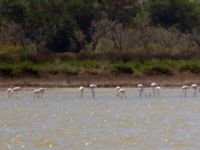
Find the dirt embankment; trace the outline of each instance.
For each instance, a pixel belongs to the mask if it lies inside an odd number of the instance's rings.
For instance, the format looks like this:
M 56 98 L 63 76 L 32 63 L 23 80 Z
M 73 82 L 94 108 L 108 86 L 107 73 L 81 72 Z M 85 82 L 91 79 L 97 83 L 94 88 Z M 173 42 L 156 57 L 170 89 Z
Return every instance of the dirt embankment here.
M 87 86 L 91 83 L 94 83 L 98 85 L 98 87 L 112 87 L 119 86 L 130 87 L 134 87 L 139 83 L 143 83 L 146 87 L 147 85 L 148 87 L 151 82 L 156 82 L 160 85 L 166 87 L 178 87 L 185 84 L 187 85 L 191 85 L 193 83 L 200 85 L 200 76 L 196 75 L 182 74 L 183 75 L 169 76 L 145 76 L 139 77 L 126 75 L 122 76 L 102 75 L 90 75 L 68 76 L 44 77 L 38 78 L 34 77 L 12 78 L 0 77 L 0 87 L 2 88 L 12 86 L 36 87 L 71 87 Z

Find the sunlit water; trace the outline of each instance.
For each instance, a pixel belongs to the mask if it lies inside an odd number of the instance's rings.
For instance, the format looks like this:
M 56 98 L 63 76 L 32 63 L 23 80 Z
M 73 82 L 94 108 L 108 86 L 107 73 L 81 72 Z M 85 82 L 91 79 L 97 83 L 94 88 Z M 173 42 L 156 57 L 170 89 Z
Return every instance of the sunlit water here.
M 137 89 L 126 89 L 127 101 L 121 100 L 115 96 L 115 89 L 96 89 L 96 98 L 92 100 L 90 91 L 86 89 L 85 94 L 83 99 L 80 98 L 80 92 L 76 89 L 65 89 L 47 89 L 46 97 L 41 99 L 34 99 L 30 89 L 26 89 L 20 92 L 18 98 L 9 99 L 5 91 L 0 91 L 0 150 L 6 150 L 8 149 L 19 150 L 23 149 L 28 150 L 46 150 L 50 149 L 61 150 L 146 150 L 199 150 L 200 146 L 200 96 L 195 98 L 191 96 L 191 92 L 188 98 L 181 97 L 181 89 L 162 89 L 160 98 L 139 98 Z

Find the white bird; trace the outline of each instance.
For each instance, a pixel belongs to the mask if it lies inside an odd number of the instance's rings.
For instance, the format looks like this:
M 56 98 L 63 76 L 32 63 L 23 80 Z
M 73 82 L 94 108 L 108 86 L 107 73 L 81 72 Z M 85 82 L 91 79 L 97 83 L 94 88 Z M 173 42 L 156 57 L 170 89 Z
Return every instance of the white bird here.
M 189 88 L 189 86 L 185 85 L 182 86 L 182 91 L 184 95 L 184 97 L 187 97 L 187 91 Z
M 91 90 L 92 94 L 92 97 L 95 98 L 95 90 L 93 89 L 97 88 L 97 85 L 93 84 L 89 84 L 91 85 L 89 86 Z
M 118 85 L 116 88 L 117 94 L 116 92 L 116 96 L 121 98 L 122 100 L 122 97 L 120 93 L 119 94 L 120 87 Z
M 160 92 L 161 88 L 162 87 L 158 86 L 154 89 L 156 90 L 156 94 L 159 96 L 160 96 Z
M 9 100 L 13 95 L 13 89 L 12 88 L 8 88 L 7 91 Z
M 21 87 L 17 86 L 18 87 L 13 87 L 13 91 L 20 91 L 21 89 Z
M 154 98 L 156 95 L 156 88 L 158 85 L 158 84 L 154 82 L 150 84 L 150 85 L 152 89 L 152 93 Z
M 37 97 L 37 98 L 44 97 L 46 96 L 44 95 L 46 90 L 45 88 L 39 88 L 34 90 L 33 89 L 34 98 Z
M 80 95 L 81 98 L 83 98 L 84 88 L 82 85 L 80 88 L 79 86 L 79 91 L 81 92 Z
M 17 86 L 12 88 L 13 93 L 17 98 L 18 96 L 18 92 L 21 91 L 21 87 Z
M 120 86 L 118 86 L 117 85 L 116 90 L 119 90 L 120 88 Z
M 158 84 L 154 82 L 152 84 L 151 82 L 151 87 L 155 87 L 159 85 Z
M 192 84 L 191 87 L 193 90 L 193 96 L 196 97 L 197 95 L 198 85 L 196 84 Z
M 124 99 L 127 99 L 125 93 L 125 89 L 121 88 L 120 87 L 119 91 L 122 95 Z
M 116 87 L 117 93 L 116 95 L 120 97 L 122 99 L 127 99 L 125 93 L 125 89 L 122 88 L 118 86 Z
M 144 88 L 143 84 L 138 84 L 137 86 L 139 89 L 139 98 L 140 96 L 141 98 L 143 93 L 146 97 L 145 91 L 144 93 Z

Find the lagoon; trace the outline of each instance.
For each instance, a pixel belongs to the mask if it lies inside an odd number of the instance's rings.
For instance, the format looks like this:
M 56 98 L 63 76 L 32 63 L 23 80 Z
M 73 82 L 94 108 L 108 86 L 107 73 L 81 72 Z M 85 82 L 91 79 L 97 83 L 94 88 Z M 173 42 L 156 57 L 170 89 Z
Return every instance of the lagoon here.
M 160 97 L 145 97 L 139 98 L 137 89 L 131 88 L 126 88 L 127 100 L 122 100 L 114 96 L 116 92 L 114 88 L 96 88 L 96 99 L 91 98 L 91 94 L 89 89 L 85 89 L 85 94 L 82 100 L 78 89 L 74 88 L 51 88 L 47 89 L 46 97 L 38 99 L 34 98 L 32 92 L 33 88 L 26 88 L 19 92 L 19 98 L 9 99 L 5 90 L 0 90 L 0 144 L 2 150 L 12 149 L 17 150 L 25 149 L 26 150 L 47 150 L 51 149 L 56 150 L 109 150 L 131 150 L 135 149 L 148 150 L 155 150 L 159 149 L 166 150 L 198 150 L 200 146 L 199 140 L 200 134 L 200 97 L 192 97 L 192 91 L 189 91 L 189 96 L 185 98 L 181 96 L 181 89 L 177 88 L 162 88 Z M 152 91 L 148 88 L 146 92 Z

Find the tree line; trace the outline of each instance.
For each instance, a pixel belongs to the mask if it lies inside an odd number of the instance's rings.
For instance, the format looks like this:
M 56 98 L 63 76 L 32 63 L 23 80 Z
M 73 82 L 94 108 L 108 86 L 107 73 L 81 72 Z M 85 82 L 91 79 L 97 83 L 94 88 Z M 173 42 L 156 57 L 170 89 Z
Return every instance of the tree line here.
M 46 51 L 53 52 L 72 52 L 76 53 L 86 51 L 93 51 L 99 53 L 116 51 L 119 52 L 123 51 L 133 52 L 136 54 L 142 54 L 146 55 L 151 54 L 173 55 L 180 54 L 182 55 L 187 54 L 200 54 L 200 5 L 197 1 L 187 0 L 145 0 L 141 1 L 135 0 L 0 0 L 0 48 L 5 45 L 12 45 L 23 48 L 27 50 L 34 50 L 38 53 Z

